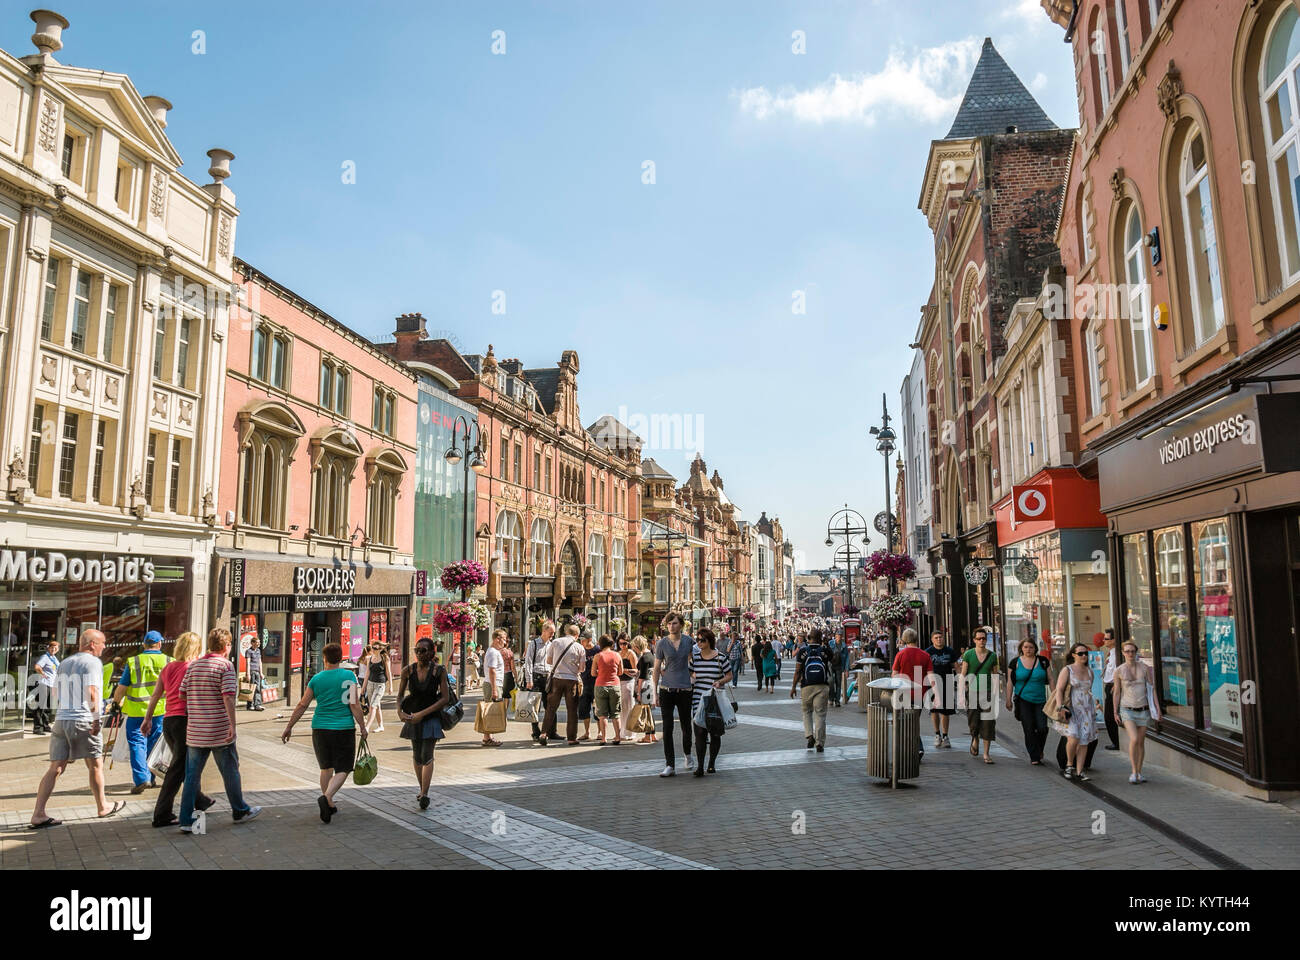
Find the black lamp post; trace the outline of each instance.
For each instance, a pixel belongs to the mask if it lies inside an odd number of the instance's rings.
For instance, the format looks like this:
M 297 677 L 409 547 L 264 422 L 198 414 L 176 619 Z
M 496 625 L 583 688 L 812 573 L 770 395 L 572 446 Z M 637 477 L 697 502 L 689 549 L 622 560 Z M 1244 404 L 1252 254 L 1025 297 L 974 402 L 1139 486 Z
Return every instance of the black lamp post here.
M 848 605 L 853 606 L 853 570 L 851 566 L 853 555 L 857 551 L 852 542 L 853 538 L 860 535 L 862 545 L 868 544 L 869 540 L 865 518 L 858 511 L 848 508 L 846 503 L 844 508 L 833 515 L 828 522 L 827 537 L 824 544 L 828 547 L 835 547 L 835 538 L 840 538 L 844 541 L 833 556 L 833 562 L 836 567 L 840 554 L 844 554 L 847 575 Z
M 452 443 L 444 455 L 445 461 L 452 465 L 463 463 L 464 481 L 462 535 L 462 559 L 468 561 L 470 557 L 469 536 L 469 493 L 471 471 L 476 475 L 487 469 L 487 464 L 482 456 L 481 445 L 481 432 L 476 421 L 471 423 L 464 415 L 458 415 L 454 424 Z M 458 678 L 458 692 L 464 695 L 468 637 L 463 637 Z M 460 446 L 457 445 L 456 436 L 463 423 L 464 433 Z M 478 440 L 471 447 L 471 428 Z M 468 591 L 462 588 L 462 602 L 466 601 Z
M 894 540 L 894 520 L 892 512 L 890 482 L 890 458 L 896 448 L 895 442 L 897 438 L 895 431 L 889 426 L 890 418 L 887 409 L 887 395 L 882 394 L 882 421 L 880 427 L 872 427 L 869 432 L 877 439 L 876 448 L 883 456 L 885 472 L 884 476 L 885 484 L 886 526 L 886 550 L 892 553 Z M 894 578 L 891 574 L 888 578 L 888 594 L 892 596 L 897 592 Z M 895 628 L 891 626 L 891 657 L 893 652 Z

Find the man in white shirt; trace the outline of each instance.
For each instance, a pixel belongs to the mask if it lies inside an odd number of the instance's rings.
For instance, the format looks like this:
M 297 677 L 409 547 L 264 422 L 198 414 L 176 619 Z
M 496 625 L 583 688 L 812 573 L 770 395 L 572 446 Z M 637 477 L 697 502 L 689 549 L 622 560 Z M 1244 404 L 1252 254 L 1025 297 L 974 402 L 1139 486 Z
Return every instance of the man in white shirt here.
M 504 659 L 500 651 L 505 641 L 505 631 L 498 629 L 493 635 L 483 659 L 483 700 L 497 701 L 501 699 L 505 668 Z M 488 733 L 484 733 L 482 743 L 486 745 L 501 745 Z
M 544 705 L 549 671 L 547 656 L 555 635 L 555 623 L 548 619 L 543 622 L 541 634 L 532 638 L 526 646 L 523 661 L 523 672 L 525 691 L 542 693 Z M 541 731 L 540 724 L 535 721 L 532 725 L 532 741 L 539 741 Z
M 33 711 L 33 732 L 39 734 L 52 732 L 52 713 L 56 707 L 55 698 L 55 678 L 59 663 L 58 657 L 59 645 L 58 640 L 51 640 L 46 645 L 46 650 L 37 661 L 34 668 L 38 678 L 37 688 L 35 692 L 35 707 Z
M 577 692 L 586 661 L 586 652 L 578 639 L 580 631 L 576 624 L 569 624 L 565 629 L 565 636 L 552 640 L 547 652 L 547 664 L 550 679 L 546 713 L 539 742 L 542 746 L 546 746 L 550 738 L 556 736 L 556 724 L 559 704 L 562 698 L 565 702 L 567 743 L 576 746 L 578 721 Z
M 1105 657 L 1103 671 L 1104 697 L 1104 723 L 1110 742 L 1104 745 L 1106 750 L 1115 751 L 1119 750 L 1118 725 L 1114 712 L 1113 693 L 1115 672 L 1118 665 L 1116 636 L 1114 628 L 1106 628 L 1104 632 L 1103 649 Z

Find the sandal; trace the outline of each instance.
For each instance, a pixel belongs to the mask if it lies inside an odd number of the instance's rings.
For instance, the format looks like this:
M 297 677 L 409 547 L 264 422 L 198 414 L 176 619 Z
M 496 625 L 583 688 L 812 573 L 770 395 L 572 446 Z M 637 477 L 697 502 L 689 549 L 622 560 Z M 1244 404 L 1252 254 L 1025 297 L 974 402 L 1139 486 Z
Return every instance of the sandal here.
M 983 760 L 984 764 L 993 764 L 994 762 L 991 758 L 987 757 L 983 758 Z
M 46 819 L 38 823 L 29 824 L 28 829 L 38 830 L 62 825 L 62 821 L 56 819 L 48 816 Z
M 970 750 L 970 755 L 974 757 L 978 756 L 978 740 L 972 739 Z
M 124 809 L 126 805 L 126 801 L 116 801 L 108 812 L 97 816 L 102 819 L 113 817 Z
M 420 809 L 423 810 L 427 809 L 430 803 L 430 798 L 426 796 L 422 796 L 418 798 L 418 804 Z
M 481 746 L 490 747 L 498 747 L 502 745 L 502 742 L 491 738 L 481 742 Z

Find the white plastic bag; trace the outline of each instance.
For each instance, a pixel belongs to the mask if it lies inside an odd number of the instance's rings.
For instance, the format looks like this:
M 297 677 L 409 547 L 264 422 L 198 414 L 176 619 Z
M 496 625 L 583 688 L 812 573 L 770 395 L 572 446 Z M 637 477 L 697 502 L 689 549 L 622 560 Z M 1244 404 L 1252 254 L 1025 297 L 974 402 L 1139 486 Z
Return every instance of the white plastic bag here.
M 717 703 L 717 707 L 722 716 L 724 725 L 724 729 L 729 730 L 733 729 L 738 725 L 738 721 L 735 710 L 728 695 L 718 695 L 715 691 L 715 698 Z
M 160 735 L 154 746 L 150 751 L 147 760 L 147 768 L 158 777 L 164 777 L 173 761 L 172 752 L 165 737 Z
M 518 691 L 519 695 L 516 699 L 516 707 L 513 718 L 517 721 L 540 723 L 542 718 L 540 714 L 542 697 L 540 692 L 532 691 Z

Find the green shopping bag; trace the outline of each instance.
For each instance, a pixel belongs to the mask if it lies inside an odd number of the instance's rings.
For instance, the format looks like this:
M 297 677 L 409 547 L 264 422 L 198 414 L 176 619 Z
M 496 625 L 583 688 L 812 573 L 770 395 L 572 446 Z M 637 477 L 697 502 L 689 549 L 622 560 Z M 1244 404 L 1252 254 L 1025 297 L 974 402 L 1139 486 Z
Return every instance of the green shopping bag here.
M 353 780 L 356 785 L 368 785 L 376 778 L 378 771 L 378 760 L 370 751 L 365 736 L 360 742 L 353 770 Z

